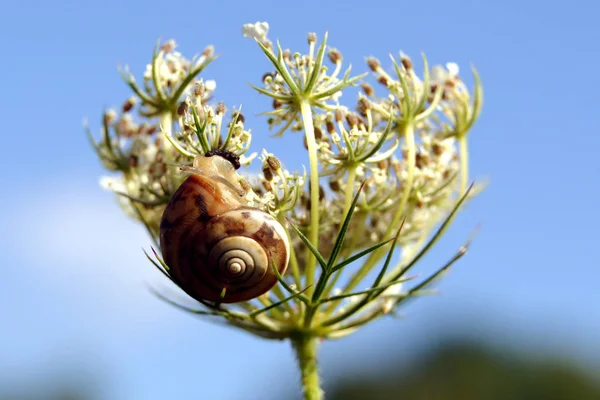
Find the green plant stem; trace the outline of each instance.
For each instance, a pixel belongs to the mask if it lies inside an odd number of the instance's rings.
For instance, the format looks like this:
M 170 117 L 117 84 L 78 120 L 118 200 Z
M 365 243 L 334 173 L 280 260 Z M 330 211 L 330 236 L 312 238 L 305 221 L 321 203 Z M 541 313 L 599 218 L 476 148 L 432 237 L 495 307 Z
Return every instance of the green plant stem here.
M 173 182 L 174 170 L 175 167 L 171 166 L 172 161 L 173 146 L 170 141 L 163 138 L 164 148 L 163 148 L 165 160 L 167 167 L 167 183 Z M 162 131 L 165 136 L 171 137 L 172 135 L 173 124 L 172 115 L 170 111 L 164 111 L 160 116 L 160 124 Z
M 290 266 L 292 271 L 292 275 L 297 288 L 299 289 L 302 287 L 301 274 L 300 269 L 298 264 L 298 260 L 293 246 L 290 246 Z M 278 221 L 282 226 L 286 226 L 285 216 L 282 212 L 278 217 Z M 288 235 L 288 239 L 290 243 L 292 242 L 291 237 L 289 230 L 286 231 Z
M 347 183 L 345 193 L 344 213 L 341 215 L 346 216 L 352 203 L 354 196 L 354 186 L 356 178 L 356 166 L 349 167 Z M 343 216 L 342 218 L 343 221 Z
M 460 190 L 459 194 L 462 196 L 465 192 L 467 188 L 469 176 L 468 165 L 468 155 L 467 136 L 468 135 L 464 134 L 459 136 L 458 140 L 459 144 L 461 165 L 461 179 Z
M 416 152 L 416 146 L 414 134 L 414 128 L 411 121 L 406 121 L 402 131 L 402 133 L 407 145 L 407 155 L 406 159 L 407 167 L 407 178 L 404 183 L 403 194 L 383 238 L 389 238 L 395 230 L 397 230 L 402 217 L 405 213 L 405 208 L 410 196 L 414 180 L 414 176 Z M 361 269 L 353 276 L 348 284 L 344 289 L 344 292 L 351 291 L 369 272 L 373 267 L 386 252 L 387 245 L 371 253 L 371 254 Z
M 319 247 L 319 180 L 317 150 L 317 146 L 314 134 L 314 130 L 311 107 L 307 100 L 301 100 L 299 105 L 303 121 L 309 156 L 310 170 L 310 198 L 311 202 L 310 217 L 310 229 L 308 238 L 313 245 L 317 248 Z M 306 264 L 305 268 L 306 274 L 306 286 L 311 286 L 308 294 L 311 294 L 314 289 L 311 285 L 314 283 L 314 277 L 316 265 L 316 259 L 307 247 L 306 256 Z
M 323 392 L 320 386 L 320 381 L 318 371 L 317 352 L 319 337 L 309 336 L 300 333 L 298 336 L 292 337 L 292 343 L 298 362 L 301 374 L 301 381 L 304 400 L 323 400 Z

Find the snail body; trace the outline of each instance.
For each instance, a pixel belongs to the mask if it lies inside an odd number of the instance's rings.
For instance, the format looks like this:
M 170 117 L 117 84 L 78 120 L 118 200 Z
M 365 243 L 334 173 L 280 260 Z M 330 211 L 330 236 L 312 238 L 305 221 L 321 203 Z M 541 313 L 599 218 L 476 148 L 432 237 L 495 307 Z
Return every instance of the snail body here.
M 185 168 L 190 174 L 172 196 L 163 213 L 160 228 L 160 246 L 164 260 L 174 281 L 190 296 L 199 300 L 227 303 L 246 301 L 264 294 L 276 284 L 278 279 L 273 269 L 273 264 L 282 276 L 285 272 L 289 263 L 290 251 L 287 234 L 279 222 L 268 213 L 256 208 L 250 207 L 236 178 L 234 163 L 218 155 L 208 157 L 202 156 L 195 159 L 193 168 Z

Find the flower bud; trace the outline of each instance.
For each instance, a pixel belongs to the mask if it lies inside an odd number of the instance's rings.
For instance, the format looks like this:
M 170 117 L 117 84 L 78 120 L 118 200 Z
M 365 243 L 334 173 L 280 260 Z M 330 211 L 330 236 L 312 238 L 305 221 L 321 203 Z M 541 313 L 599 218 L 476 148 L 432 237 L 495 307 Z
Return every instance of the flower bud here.
M 380 63 L 379 60 L 374 57 L 368 57 L 366 61 L 368 66 L 373 72 L 377 72 L 378 71 L 380 67 Z
M 336 132 L 335 126 L 333 122 L 329 119 L 327 119 L 326 122 L 326 128 L 329 134 L 332 134 Z
M 388 79 L 384 76 L 379 76 L 377 80 L 379 83 L 387 87 L 389 86 L 389 84 Z
M 274 177 L 273 172 L 268 165 L 264 165 L 262 169 L 263 174 L 266 181 L 272 181 Z
M 214 54 L 214 47 L 213 45 L 209 45 L 203 50 L 202 55 L 208 58 L 212 57 Z
M 263 75 L 261 79 L 261 80 L 264 84 L 268 84 L 270 82 L 274 79 L 275 74 L 271 72 L 268 72 L 264 74 Z
M 317 140 L 321 140 L 323 135 L 321 129 L 317 127 L 315 127 L 314 130 L 315 139 Z
M 239 111 L 235 111 L 232 116 L 233 118 L 237 118 L 236 121 L 236 123 L 240 123 L 244 124 L 245 122 L 245 116 Z
M 412 60 L 407 56 L 403 54 L 401 57 L 401 62 L 405 69 L 407 70 L 411 70 L 413 67 Z
M 133 96 L 128 99 L 125 102 L 122 107 L 122 111 L 125 112 L 129 112 L 135 105 L 137 101 L 136 101 L 137 99 Z
M 442 146 L 438 143 L 433 143 L 432 146 L 432 151 L 435 155 L 439 157 L 440 156 L 443 154 L 443 146 Z
M 273 191 L 272 190 L 272 184 L 271 186 L 270 182 L 266 181 L 262 181 L 262 184 L 265 190 L 269 192 Z
M 342 55 L 340 51 L 336 49 L 331 49 L 328 53 L 329 58 L 332 63 L 334 63 L 334 64 L 342 61 Z
M 176 48 L 176 44 L 175 40 L 171 39 L 167 41 L 161 46 L 161 51 L 164 53 L 169 53 L 175 49 Z
M 340 192 L 341 190 L 341 186 L 339 180 L 330 180 L 329 183 L 330 189 L 335 192 Z
M 281 163 L 275 156 L 269 155 L 266 159 L 266 161 L 269 166 L 272 170 L 276 172 L 280 170 L 281 168 Z
M 116 118 L 117 117 L 117 113 L 114 110 L 110 109 L 104 113 L 104 122 L 106 125 L 110 125 Z
M 374 91 L 373 87 L 369 84 L 365 82 L 361 85 L 365 94 L 370 97 L 374 96 Z
M 358 124 L 358 119 L 356 115 L 352 114 L 348 114 L 346 117 L 346 121 L 351 128 L 355 128 Z
M 181 116 L 185 115 L 188 110 L 189 107 L 187 102 L 181 102 L 177 108 L 177 113 L 180 117 Z

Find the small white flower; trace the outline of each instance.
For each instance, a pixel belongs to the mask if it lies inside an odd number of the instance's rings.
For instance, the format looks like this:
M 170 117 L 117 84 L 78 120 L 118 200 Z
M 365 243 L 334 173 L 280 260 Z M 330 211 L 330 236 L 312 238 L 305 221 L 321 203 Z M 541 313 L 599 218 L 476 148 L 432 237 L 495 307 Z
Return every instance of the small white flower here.
M 459 70 L 459 66 L 455 63 L 447 63 L 445 69 L 442 65 L 437 65 L 433 66 L 431 70 L 430 75 L 432 81 L 438 83 L 443 83 L 457 77 Z
M 99 183 L 102 188 L 112 191 L 116 190 L 119 191 L 125 188 L 122 182 L 113 177 L 107 176 L 101 176 Z
M 208 91 L 212 92 L 216 90 L 216 81 L 214 80 L 207 80 L 205 83 L 205 89 Z
M 242 31 L 243 37 L 254 38 L 262 42 L 266 40 L 269 28 L 269 24 L 266 22 L 258 22 L 253 24 L 249 23 L 243 25 Z
M 337 91 L 339 92 L 334 93 L 331 97 L 333 101 L 337 103 L 342 96 L 343 92 L 341 91 Z
M 451 62 L 452 63 L 447 63 L 446 66 L 449 75 L 453 77 L 457 76 L 459 73 L 459 67 L 457 63 Z
M 249 164 L 256 158 L 258 154 L 257 152 L 254 152 L 249 155 L 250 156 L 242 155 L 240 157 L 240 164 L 245 165 Z

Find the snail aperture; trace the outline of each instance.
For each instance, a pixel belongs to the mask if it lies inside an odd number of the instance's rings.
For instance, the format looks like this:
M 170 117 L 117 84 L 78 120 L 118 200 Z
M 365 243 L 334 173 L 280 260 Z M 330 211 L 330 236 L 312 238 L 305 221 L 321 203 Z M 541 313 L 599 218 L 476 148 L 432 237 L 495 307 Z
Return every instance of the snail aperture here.
M 172 196 L 164 211 L 160 227 L 160 244 L 164 260 L 174 281 L 193 298 L 215 302 L 232 303 L 250 300 L 267 292 L 277 283 L 278 279 L 272 268 L 276 267 L 282 276 L 285 272 L 289 263 L 290 246 L 286 232 L 280 223 L 267 212 L 248 206 L 244 191 L 237 181 L 234 164 L 221 154 L 208 157 L 202 156 L 194 159 L 194 166 L 185 168 L 190 174 Z M 223 288 L 226 292 L 222 298 Z

